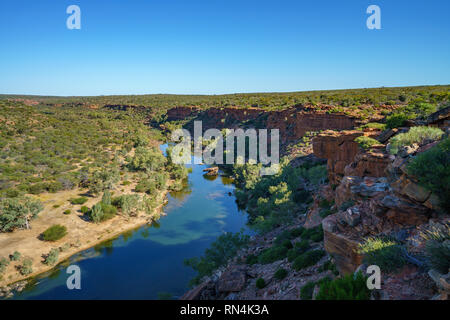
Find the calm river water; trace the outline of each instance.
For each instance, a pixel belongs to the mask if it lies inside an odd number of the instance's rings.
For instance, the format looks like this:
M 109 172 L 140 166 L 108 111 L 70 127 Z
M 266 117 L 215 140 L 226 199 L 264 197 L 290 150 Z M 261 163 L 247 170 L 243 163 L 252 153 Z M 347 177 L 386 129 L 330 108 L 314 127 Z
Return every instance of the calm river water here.
M 183 259 L 202 255 L 205 249 L 223 232 L 236 232 L 245 227 L 247 219 L 245 212 L 239 211 L 232 194 L 234 187 L 229 179 L 224 177 L 208 178 L 203 175 L 204 165 L 186 165 L 194 170 L 189 176 L 189 185 L 184 191 L 170 194 L 164 210 L 167 215 L 160 219 L 158 225 L 141 227 L 126 233 L 115 239 L 100 244 L 95 247 L 77 254 L 59 265 L 52 271 L 32 279 L 26 289 L 21 293 L 16 294 L 15 299 L 158 299 L 159 293 L 171 293 L 175 299 L 188 289 L 188 282 L 195 274 L 193 270 L 183 265 Z M 66 286 L 67 277 L 66 267 L 71 264 L 77 264 L 81 269 L 81 290 L 68 290 Z

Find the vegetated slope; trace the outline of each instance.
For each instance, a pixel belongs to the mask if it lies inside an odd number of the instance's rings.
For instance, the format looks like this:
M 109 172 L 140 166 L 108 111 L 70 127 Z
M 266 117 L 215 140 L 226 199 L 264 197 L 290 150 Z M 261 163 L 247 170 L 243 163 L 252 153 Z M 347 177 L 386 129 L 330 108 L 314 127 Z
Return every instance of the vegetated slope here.
M 184 295 L 183 299 L 331 299 L 447 299 L 449 294 L 450 220 L 448 203 L 450 163 L 448 147 L 450 126 L 450 108 L 448 98 L 434 104 L 417 99 L 388 112 L 377 122 L 368 123 L 352 130 L 334 131 L 330 130 L 314 134 L 312 141 L 314 155 L 292 154 L 285 160 L 281 174 L 269 177 L 257 176 L 258 167 L 250 165 L 236 166 L 232 170 L 238 187 L 236 194 L 238 202 L 248 210 L 250 226 L 259 233 L 251 239 L 231 242 L 221 238 L 199 259 L 189 263 L 199 274 L 194 280 L 198 285 Z M 382 290 L 368 291 L 365 282 L 367 265 L 376 265 L 381 268 Z M 216 252 L 225 248 L 235 253 L 227 262 L 214 259 Z M 317 158 L 327 159 L 326 169 Z M 357 270 L 363 274 L 345 277 Z M 309 150 L 304 141 L 302 151 Z M 201 268 L 206 261 L 210 268 Z
M 278 93 L 251 93 L 215 95 L 177 95 L 163 94 L 141 95 L 102 96 L 88 97 L 54 97 L 7 95 L 1 95 L 0 98 L 7 99 L 22 99 L 55 105 L 68 104 L 81 104 L 100 107 L 107 105 L 128 105 L 152 107 L 156 109 L 167 109 L 179 106 L 222 107 L 236 106 L 244 108 L 253 107 L 271 110 L 278 110 L 301 104 L 325 104 L 346 107 L 368 104 L 376 106 L 383 105 L 394 105 L 407 103 L 418 98 L 435 103 L 448 99 L 450 85 L 437 86 L 395 87 L 337 90 L 326 90 Z
M 172 163 L 170 155 L 166 158 L 159 149 L 161 133 L 145 125 L 146 115 L 135 110 L 117 111 L 104 108 L 94 109 L 77 106 L 52 107 L 37 105 L 29 106 L 21 102 L 1 100 L 0 108 L 0 284 L 5 284 L 22 279 L 52 267 L 63 257 L 66 258 L 72 254 L 127 230 L 159 218 L 158 210 L 161 206 L 168 190 L 180 190 L 187 176 L 187 169 L 183 166 Z M 11 286 L 4 292 L 0 289 L 0 294 L 10 295 Z M 13 261 L 12 256 L 20 257 Z

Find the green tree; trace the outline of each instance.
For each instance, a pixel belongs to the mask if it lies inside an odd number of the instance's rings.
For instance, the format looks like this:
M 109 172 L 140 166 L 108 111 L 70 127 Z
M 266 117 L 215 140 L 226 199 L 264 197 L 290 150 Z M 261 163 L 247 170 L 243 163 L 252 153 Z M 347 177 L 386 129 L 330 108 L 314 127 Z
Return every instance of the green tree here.
M 37 217 L 37 215 L 44 209 L 40 201 L 34 200 L 26 197 L 24 198 L 12 198 L 0 199 L 0 232 L 8 232 L 12 231 L 17 228 L 24 228 L 29 229 L 29 225 L 31 220 Z

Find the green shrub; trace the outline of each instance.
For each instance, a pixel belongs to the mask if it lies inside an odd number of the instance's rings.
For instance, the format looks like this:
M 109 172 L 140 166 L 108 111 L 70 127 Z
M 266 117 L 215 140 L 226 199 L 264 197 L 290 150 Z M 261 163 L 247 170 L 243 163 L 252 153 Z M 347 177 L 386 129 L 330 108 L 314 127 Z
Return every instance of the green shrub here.
M 297 271 L 313 265 L 317 263 L 325 254 L 326 253 L 322 250 L 314 250 L 304 253 L 296 258 L 293 263 L 293 268 Z
M 450 212 L 450 196 L 449 198 L 450 190 L 450 138 L 447 137 L 430 149 L 416 156 L 407 166 L 408 173 L 416 178 L 421 186 L 431 191 L 439 197 L 442 207 L 448 212 Z
M 78 198 L 74 198 L 69 200 L 72 205 L 81 205 L 85 204 L 88 200 L 88 198 L 84 197 L 80 197 Z
M 300 290 L 300 298 L 303 300 L 311 300 L 313 295 L 314 287 L 315 289 L 316 283 L 313 281 L 309 281 L 311 282 L 307 282 Z
M 276 261 L 281 260 L 285 258 L 288 250 L 286 247 L 282 246 L 276 246 L 263 250 L 262 252 L 259 256 L 258 259 L 259 263 L 263 264 L 267 264 L 272 263 Z
M 10 256 L 10 260 L 13 261 L 19 261 L 21 257 L 21 253 L 17 251 L 16 251 L 11 255 Z
M 294 247 L 299 250 L 303 253 L 304 252 L 310 248 L 309 241 L 306 239 L 301 240 L 303 241 L 297 242 L 295 243 Z
M 366 284 L 367 278 L 363 276 L 361 272 L 359 272 L 355 275 L 349 274 L 341 278 L 338 278 L 331 281 L 325 281 L 321 283 L 318 295 L 316 296 L 316 300 L 368 300 L 370 297 L 370 290 L 368 289 Z
M 233 257 L 234 257 L 238 250 L 244 247 L 248 243 L 249 237 L 241 232 L 233 233 L 228 232 L 218 237 L 210 246 L 210 248 L 206 249 L 203 257 L 196 257 L 184 260 L 184 264 L 192 268 L 197 272 L 197 276 L 193 278 L 189 283 L 192 285 L 198 284 L 203 277 L 210 275 L 215 270 L 229 261 Z
M 258 257 L 256 255 L 252 254 L 251 254 L 246 257 L 246 264 L 250 265 L 254 265 L 254 264 L 258 263 Z
M 49 253 L 46 257 L 43 263 L 51 266 L 55 264 L 58 260 L 59 254 L 59 250 L 54 248 L 52 249 L 51 249 Z
M 377 265 L 385 272 L 390 272 L 395 271 L 403 266 L 407 262 L 404 256 L 402 247 L 396 242 L 380 238 L 368 238 L 361 244 L 359 244 L 359 253 L 364 255 L 364 262 L 370 265 Z
M 80 213 L 87 214 L 89 212 L 89 208 L 86 206 L 82 206 L 80 210 L 82 212 Z
M 322 225 L 320 225 L 318 226 L 313 228 L 307 229 L 304 230 L 301 236 L 302 239 L 307 240 L 311 240 L 314 242 L 318 242 L 323 240 L 323 236 L 324 236 L 323 232 Z
M 323 265 L 319 267 L 318 272 L 323 272 L 328 270 L 332 271 L 335 276 L 339 275 L 339 273 L 337 269 L 335 264 L 333 264 L 331 260 L 327 260 Z
M 450 241 L 448 238 L 445 242 L 431 241 L 426 242 L 426 251 L 429 261 L 428 259 L 429 266 L 444 274 L 448 273 L 450 266 Z
M 380 144 L 378 141 L 372 138 L 365 136 L 358 136 L 354 141 L 358 143 L 358 144 L 362 149 L 367 150 L 371 148 L 374 145 Z
M 256 287 L 259 289 L 261 289 L 265 287 L 266 285 L 265 280 L 262 278 L 258 278 L 256 281 Z
M 301 227 L 293 229 L 290 231 L 292 239 L 299 237 L 303 233 L 304 229 L 303 227 Z
M 101 202 L 100 202 L 95 205 L 92 208 L 88 213 L 89 219 L 95 223 L 97 223 L 102 222 L 112 218 L 117 214 L 117 208 L 110 204 L 105 204 Z
M 290 240 L 287 239 L 283 241 L 281 245 L 282 246 L 288 249 L 294 248 L 293 247 L 293 246 Z
M 29 226 L 29 222 L 33 219 L 36 218 L 39 212 L 43 210 L 43 207 L 40 201 L 24 197 L 24 198 L 0 198 L 0 232 L 10 232 L 18 228 L 26 228 Z
M 67 215 L 71 214 L 71 210 L 69 209 L 65 210 L 63 213 L 66 215 Z
M 286 269 L 280 268 L 275 272 L 274 276 L 276 279 L 281 280 L 285 278 L 287 276 L 288 272 Z
M 406 114 L 402 112 L 398 112 L 400 113 L 395 113 L 391 115 L 387 116 L 386 121 L 386 127 L 391 129 L 400 127 L 404 126 L 406 121 L 412 118 L 413 118 L 413 116 L 409 116 Z
M 25 258 L 23 262 L 19 269 L 20 274 L 25 276 L 30 274 L 33 273 L 32 265 L 32 261 L 33 262 L 31 258 Z
M 65 226 L 59 225 L 54 225 L 50 227 L 47 230 L 42 233 L 42 239 L 45 241 L 56 241 L 64 237 L 67 233 L 67 229 Z
M 433 127 L 420 126 L 422 127 L 412 127 L 408 132 L 399 134 L 390 139 L 390 153 L 396 155 L 400 148 L 405 146 L 409 146 L 415 143 L 420 144 L 428 140 L 432 141 L 440 139 L 444 133 L 441 129 Z
M 6 269 L 10 262 L 9 260 L 3 257 L 1 258 L 0 259 L 0 274 L 2 274 Z
M 372 122 L 361 126 L 360 128 L 362 129 L 371 128 L 369 129 L 374 129 L 385 130 L 386 128 L 386 124 L 374 122 Z
M 102 198 L 101 203 L 105 205 L 111 205 L 112 198 L 111 193 L 109 190 L 105 190 L 103 195 Z

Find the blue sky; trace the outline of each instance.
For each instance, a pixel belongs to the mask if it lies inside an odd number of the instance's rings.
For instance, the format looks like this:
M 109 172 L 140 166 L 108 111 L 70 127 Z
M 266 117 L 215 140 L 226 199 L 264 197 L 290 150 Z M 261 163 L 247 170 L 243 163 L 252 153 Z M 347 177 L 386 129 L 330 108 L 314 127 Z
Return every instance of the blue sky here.
M 312 1 L 262 0 L 81 0 L 1 0 L 0 8 L 0 94 L 80 95 L 167 93 L 211 94 L 246 92 L 301 91 L 305 90 L 439 84 L 450 84 L 450 0 L 415 1 L 411 0 L 347 0 L 343 1 L 321 0 Z M 382 30 L 369 30 L 366 26 L 366 7 L 376 3 L 381 9 Z M 73 3 L 81 7 L 81 30 L 67 30 L 66 25 L 66 8 Z

